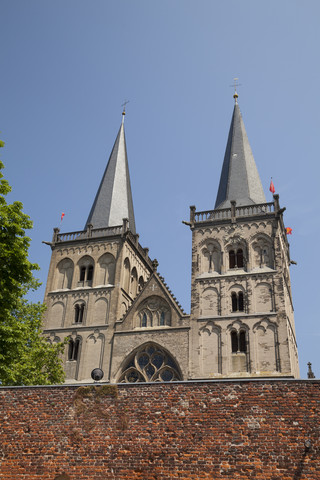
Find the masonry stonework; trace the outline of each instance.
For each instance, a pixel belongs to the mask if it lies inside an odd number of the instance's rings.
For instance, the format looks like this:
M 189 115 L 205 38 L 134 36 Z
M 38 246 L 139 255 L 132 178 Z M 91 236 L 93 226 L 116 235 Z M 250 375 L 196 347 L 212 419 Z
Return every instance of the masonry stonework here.
M 235 94 L 235 103 L 215 207 L 211 210 L 198 212 L 195 207 L 190 207 L 190 221 L 185 223 L 191 228 L 192 240 L 191 315 L 185 313 L 157 270 L 158 261 L 149 259 L 147 248 L 142 248 L 136 231 L 130 183 L 123 122 L 121 126 L 84 230 L 62 234 L 56 229 L 51 243 L 52 253 L 45 298 L 48 307 L 43 332 L 51 342 L 70 339 L 63 359 L 67 382 L 89 382 L 93 368 L 102 368 L 105 380 L 112 382 L 138 382 L 257 377 L 299 377 L 298 355 L 296 342 L 289 268 L 292 263 L 283 218 L 284 208 L 280 208 L 279 195 L 274 195 L 272 203 L 266 201 Z
M 0 388 L 0 478 L 4 480 L 54 480 L 59 478 L 89 480 L 143 480 L 204 479 L 316 480 L 320 478 L 320 381 L 280 380 L 210 381 L 164 383 L 75 386 Z

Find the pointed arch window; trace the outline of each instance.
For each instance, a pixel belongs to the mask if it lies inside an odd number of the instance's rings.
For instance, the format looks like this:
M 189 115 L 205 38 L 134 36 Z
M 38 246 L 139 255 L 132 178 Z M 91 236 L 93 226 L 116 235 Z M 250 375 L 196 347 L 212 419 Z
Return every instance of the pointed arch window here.
M 160 323 L 159 321 L 160 326 L 164 326 L 165 324 L 165 313 L 166 312 L 162 311 L 160 317 Z
M 171 355 L 158 345 L 151 343 L 140 347 L 136 352 L 129 357 L 126 363 L 118 381 L 120 383 L 153 382 L 166 382 L 182 380 L 182 376 L 178 365 Z
M 78 339 L 72 340 L 74 339 L 70 339 L 69 343 L 68 352 L 68 360 L 71 361 L 77 361 L 79 356 L 80 339 L 76 338 Z

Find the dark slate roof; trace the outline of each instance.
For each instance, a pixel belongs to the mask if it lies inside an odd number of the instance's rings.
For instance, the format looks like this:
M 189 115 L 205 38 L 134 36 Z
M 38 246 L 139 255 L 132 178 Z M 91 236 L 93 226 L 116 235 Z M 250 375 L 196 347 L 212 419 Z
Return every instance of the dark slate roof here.
M 215 209 L 230 208 L 230 201 L 235 200 L 238 205 L 245 205 L 265 203 L 266 201 L 261 182 L 255 162 L 248 139 L 238 103 L 236 102 L 234 108 L 221 174 L 219 187 L 215 207 Z
M 122 225 L 123 218 L 129 218 L 129 228 L 135 235 L 135 222 L 131 189 L 125 139 L 124 122 L 122 121 L 119 131 L 97 193 L 88 218 L 86 224 L 86 228 L 88 224 L 92 224 L 94 228 L 102 228 Z

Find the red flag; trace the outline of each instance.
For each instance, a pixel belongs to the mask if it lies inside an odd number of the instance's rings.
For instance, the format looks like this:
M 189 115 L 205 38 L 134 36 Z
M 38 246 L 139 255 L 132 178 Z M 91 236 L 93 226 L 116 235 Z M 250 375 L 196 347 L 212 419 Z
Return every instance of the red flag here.
M 270 185 L 269 189 L 272 194 L 276 193 L 275 192 L 275 189 L 272 178 L 271 179 Z
M 286 227 L 286 233 L 287 235 L 291 235 L 292 233 L 292 228 L 288 227 Z
M 63 213 L 62 211 L 61 217 L 61 221 L 62 221 L 65 215 L 64 211 Z

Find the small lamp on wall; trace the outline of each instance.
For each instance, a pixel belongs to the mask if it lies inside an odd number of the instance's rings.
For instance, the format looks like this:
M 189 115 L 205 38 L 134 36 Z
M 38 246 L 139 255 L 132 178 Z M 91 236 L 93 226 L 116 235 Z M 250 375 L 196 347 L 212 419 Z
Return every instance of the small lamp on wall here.
M 98 382 L 103 379 L 104 373 L 100 368 L 96 368 L 92 370 L 91 375 L 92 379 L 96 382 Z

